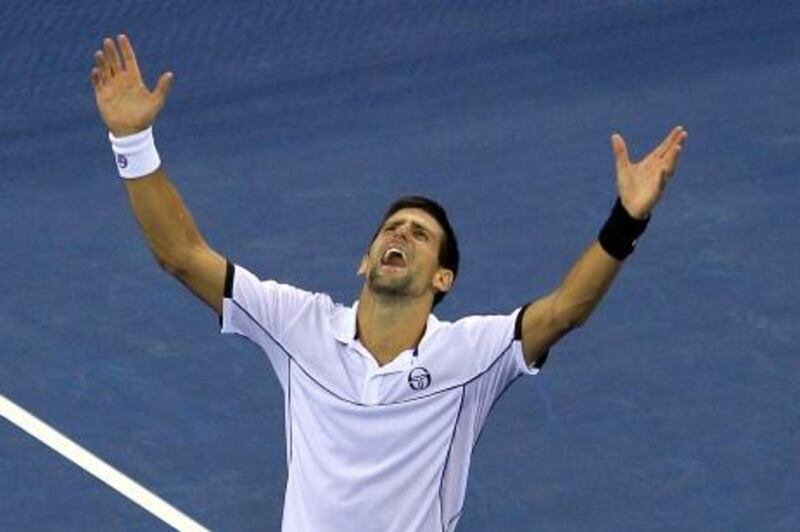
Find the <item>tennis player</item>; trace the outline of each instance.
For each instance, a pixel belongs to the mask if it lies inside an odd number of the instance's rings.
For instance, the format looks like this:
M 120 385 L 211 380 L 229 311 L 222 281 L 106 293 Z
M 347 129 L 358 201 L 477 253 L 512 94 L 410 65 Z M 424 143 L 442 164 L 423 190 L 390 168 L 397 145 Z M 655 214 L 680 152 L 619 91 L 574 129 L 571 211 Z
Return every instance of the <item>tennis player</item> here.
M 568 332 L 585 323 L 610 286 L 626 257 L 632 252 L 675 169 L 687 133 L 680 126 L 672 130 L 658 147 L 637 163 L 631 162 L 621 135 L 611 136 L 616 162 L 618 199 L 598 236 L 552 292 L 504 315 L 467 317 L 452 323 L 438 320 L 431 310 L 452 287 L 458 272 L 458 242 L 443 207 L 420 196 L 401 198 L 390 206 L 362 258 L 357 272 L 365 279 L 357 301 L 351 306 L 336 304 L 329 296 L 260 278 L 242 266 L 230 262 L 206 243 L 161 163 L 152 135 L 152 124 L 164 104 L 174 75 L 163 73 L 152 91 L 145 86 L 129 38 L 105 39 L 91 74 L 98 109 L 108 130 L 119 173 L 123 178 L 132 209 L 159 264 L 220 316 L 222 331 L 246 336 L 264 350 L 284 390 L 287 474 L 282 530 L 364 532 L 452 531 L 461 517 L 471 454 L 489 413 L 498 398 L 519 376 L 538 373 L 551 347 Z

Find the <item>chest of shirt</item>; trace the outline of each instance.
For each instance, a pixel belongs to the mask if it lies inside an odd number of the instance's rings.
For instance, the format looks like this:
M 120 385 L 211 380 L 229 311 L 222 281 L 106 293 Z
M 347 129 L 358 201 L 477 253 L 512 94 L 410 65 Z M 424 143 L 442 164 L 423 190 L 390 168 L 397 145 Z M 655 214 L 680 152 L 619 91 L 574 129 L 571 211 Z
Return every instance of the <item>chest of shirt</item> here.
M 346 402 L 367 405 L 385 405 L 393 403 L 418 400 L 428 396 L 457 388 L 475 376 L 476 372 L 468 362 L 468 354 L 455 349 L 443 349 L 432 342 L 424 342 L 416 349 L 402 352 L 391 362 L 382 366 L 357 339 L 344 343 L 327 334 L 311 336 L 290 331 L 285 343 L 292 346 L 287 350 L 293 364 L 293 371 L 298 371 L 328 393 Z

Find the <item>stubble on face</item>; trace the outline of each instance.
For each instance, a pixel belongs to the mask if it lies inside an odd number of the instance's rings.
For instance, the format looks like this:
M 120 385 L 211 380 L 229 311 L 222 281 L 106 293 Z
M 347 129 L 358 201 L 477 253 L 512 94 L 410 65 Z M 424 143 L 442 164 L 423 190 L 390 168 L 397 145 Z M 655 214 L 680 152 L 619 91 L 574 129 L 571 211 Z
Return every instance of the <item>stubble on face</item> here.
M 391 299 L 400 299 L 412 295 L 412 291 L 413 277 L 408 270 L 403 275 L 390 277 L 382 274 L 381 270 L 382 266 L 380 262 L 376 262 L 370 269 L 367 276 L 367 282 L 370 289 L 376 294 Z
M 422 295 L 427 287 L 421 286 L 422 277 L 427 277 L 428 261 L 432 262 L 431 266 L 434 270 L 438 262 L 438 250 L 442 236 L 436 232 L 436 222 L 426 213 L 415 212 L 415 208 L 407 211 L 400 211 L 385 222 L 380 234 L 373 243 L 370 252 L 371 260 L 366 272 L 366 283 L 369 289 L 378 296 L 397 301 Z M 389 260 L 384 261 L 384 254 L 395 246 L 402 251 L 404 261 L 400 264 L 389 265 Z M 394 230 L 403 232 L 404 236 L 395 235 L 386 232 Z

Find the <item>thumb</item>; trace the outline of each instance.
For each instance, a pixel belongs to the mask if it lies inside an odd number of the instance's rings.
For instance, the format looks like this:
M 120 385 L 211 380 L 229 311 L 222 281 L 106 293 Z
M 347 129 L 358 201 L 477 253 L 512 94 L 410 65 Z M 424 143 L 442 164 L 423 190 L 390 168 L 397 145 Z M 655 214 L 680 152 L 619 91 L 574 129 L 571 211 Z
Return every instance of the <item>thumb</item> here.
M 617 169 L 625 168 L 631 164 L 629 158 L 627 148 L 624 140 L 620 134 L 614 133 L 611 138 L 612 148 L 615 156 Z
M 160 77 L 154 90 L 155 95 L 157 96 L 161 105 L 163 105 L 165 101 L 173 82 L 174 76 L 172 72 L 166 72 Z

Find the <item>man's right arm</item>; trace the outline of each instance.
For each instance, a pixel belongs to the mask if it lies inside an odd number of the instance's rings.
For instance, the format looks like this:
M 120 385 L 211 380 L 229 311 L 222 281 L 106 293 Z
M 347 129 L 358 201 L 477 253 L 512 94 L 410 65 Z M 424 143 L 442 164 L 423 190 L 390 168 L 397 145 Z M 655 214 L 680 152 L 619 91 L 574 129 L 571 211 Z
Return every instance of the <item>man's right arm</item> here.
M 203 238 L 177 190 L 168 179 L 163 167 L 145 177 L 125 181 L 131 207 L 143 233 L 159 265 L 166 271 L 180 281 L 194 294 L 221 315 L 226 269 L 226 260 L 209 246 Z
M 226 271 L 226 260 L 207 245 L 176 189 L 169 181 L 162 166 L 146 175 L 124 180 L 133 212 L 160 266 L 189 288 L 199 298 L 221 315 Z M 164 104 L 172 79 L 172 73 L 166 73 L 161 76 L 154 90 L 150 91 L 144 84 L 133 49 L 127 37 L 120 35 L 117 40 L 118 50 L 113 40 L 105 38 L 102 49 L 95 54 L 97 65 L 90 72 L 98 109 L 109 131 L 118 139 L 139 133 L 150 127 Z

